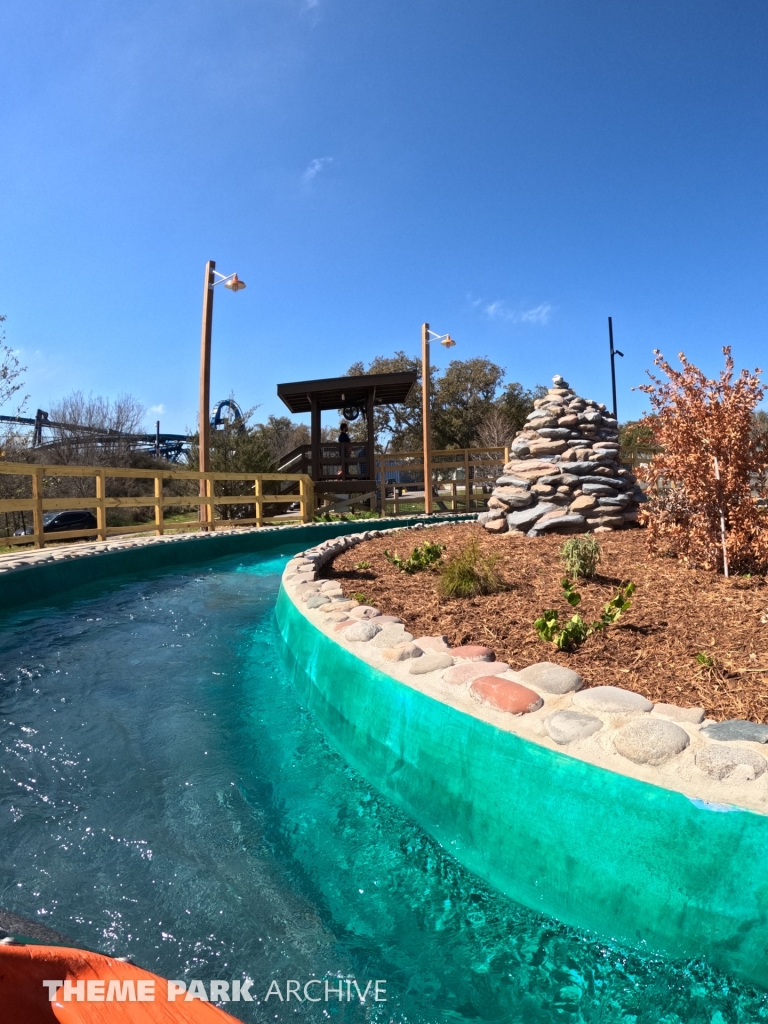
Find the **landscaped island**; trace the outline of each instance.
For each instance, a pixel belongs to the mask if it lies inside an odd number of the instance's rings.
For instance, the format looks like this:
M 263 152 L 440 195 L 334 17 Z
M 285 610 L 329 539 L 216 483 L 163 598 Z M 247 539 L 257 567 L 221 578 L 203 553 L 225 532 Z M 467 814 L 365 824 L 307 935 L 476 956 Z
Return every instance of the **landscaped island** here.
M 515 899 L 563 921 L 676 957 L 703 957 L 765 985 L 768 980 L 762 952 L 768 940 L 768 911 L 761 868 L 768 854 L 768 725 L 761 723 L 760 687 L 739 686 L 741 659 L 766 672 L 765 645 L 750 642 L 749 629 L 722 629 L 722 607 L 734 606 L 733 620 L 748 622 L 755 639 L 762 635 L 766 589 L 762 579 L 728 580 L 705 573 L 714 592 L 696 604 L 703 578 L 677 561 L 648 559 L 639 533 L 604 534 L 599 571 L 585 579 L 563 580 L 562 538 L 491 537 L 476 524 L 430 525 L 424 532 L 390 530 L 330 541 L 295 558 L 287 567 L 276 613 L 295 683 L 332 743 L 366 778 L 410 813 L 466 865 Z M 564 620 L 578 603 L 584 634 L 561 649 L 544 637 L 541 623 L 560 599 Z M 463 559 L 494 592 L 461 599 L 446 595 L 448 569 Z M 666 604 L 691 625 L 678 637 Z M 637 590 L 626 587 L 631 573 Z

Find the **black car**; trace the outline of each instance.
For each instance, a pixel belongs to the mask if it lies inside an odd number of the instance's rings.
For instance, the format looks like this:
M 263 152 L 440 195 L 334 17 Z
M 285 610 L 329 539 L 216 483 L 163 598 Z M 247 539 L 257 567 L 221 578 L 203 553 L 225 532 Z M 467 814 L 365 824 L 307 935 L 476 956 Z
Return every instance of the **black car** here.
M 97 521 L 93 513 L 87 510 L 66 511 L 43 513 L 43 533 L 82 530 L 97 530 Z M 13 536 L 22 536 L 34 534 L 34 527 L 30 525 L 16 530 Z

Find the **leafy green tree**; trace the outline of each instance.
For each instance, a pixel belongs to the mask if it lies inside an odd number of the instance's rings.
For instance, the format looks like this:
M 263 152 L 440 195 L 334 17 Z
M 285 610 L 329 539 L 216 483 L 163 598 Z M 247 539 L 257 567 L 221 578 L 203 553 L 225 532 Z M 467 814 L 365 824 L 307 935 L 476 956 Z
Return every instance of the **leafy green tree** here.
M 547 393 L 547 387 L 538 384 L 532 389 L 527 389 L 517 382 L 509 382 L 496 403 L 497 408 L 501 411 L 507 421 L 513 436 L 523 429 L 527 416 L 534 410 L 534 401 L 544 397 Z
M 623 449 L 646 446 L 655 447 L 658 443 L 654 430 L 655 416 L 650 416 L 640 420 L 627 421 L 619 426 L 619 439 Z
M 499 395 L 505 372 L 502 367 L 481 356 L 465 360 L 453 360 L 441 375 L 434 366 L 430 366 L 430 378 L 433 444 L 436 449 L 473 447 L 478 444 L 479 432 L 490 416 L 494 418 L 494 431 L 498 432 L 499 411 L 512 436 L 521 428 L 533 406 L 534 399 L 546 393 L 546 389 L 539 386 L 530 391 L 517 383 L 509 383 Z M 404 404 L 377 406 L 374 412 L 374 430 L 377 451 L 418 451 L 422 448 L 421 360 L 398 350 L 392 357 L 378 356 L 366 366 L 359 360 L 346 371 L 350 376 L 414 370 L 418 381 Z M 362 440 L 365 435 L 365 423 L 362 419 L 351 424 L 350 436 L 355 440 Z
M 262 447 L 269 455 L 273 468 L 277 467 L 282 458 L 298 446 L 310 443 L 310 432 L 306 424 L 297 423 L 286 416 L 278 416 L 270 415 L 265 423 L 258 423 L 252 428 Z
M 453 360 L 437 382 L 432 411 L 433 444 L 436 449 L 451 448 L 465 448 L 475 446 L 477 432 L 484 419 L 493 406 L 496 394 L 504 375 L 504 369 L 486 358 L 477 357 L 466 360 Z
M 422 440 L 421 389 L 421 361 L 399 350 L 392 357 L 376 356 L 366 368 L 362 361 L 355 362 L 347 371 L 347 375 L 382 374 L 416 370 L 417 381 L 406 402 L 402 404 L 384 405 L 377 406 L 374 411 L 374 436 L 377 450 L 405 451 L 421 449 Z M 356 441 L 361 440 L 364 433 L 364 420 L 352 424 L 351 438 Z M 430 376 L 433 395 L 436 367 L 430 367 Z

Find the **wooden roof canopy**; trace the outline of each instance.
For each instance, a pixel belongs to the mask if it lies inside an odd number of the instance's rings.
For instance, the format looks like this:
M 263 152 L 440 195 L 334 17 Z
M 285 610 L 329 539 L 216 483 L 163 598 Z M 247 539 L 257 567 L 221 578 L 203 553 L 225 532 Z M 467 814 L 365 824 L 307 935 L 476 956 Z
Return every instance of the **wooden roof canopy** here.
M 314 403 L 318 410 L 338 410 L 351 407 L 365 407 L 372 392 L 374 406 L 385 404 L 397 404 L 405 402 L 417 379 L 417 371 L 404 371 L 395 373 L 351 376 L 278 384 L 276 393 L 293 414 L 310 412 Z

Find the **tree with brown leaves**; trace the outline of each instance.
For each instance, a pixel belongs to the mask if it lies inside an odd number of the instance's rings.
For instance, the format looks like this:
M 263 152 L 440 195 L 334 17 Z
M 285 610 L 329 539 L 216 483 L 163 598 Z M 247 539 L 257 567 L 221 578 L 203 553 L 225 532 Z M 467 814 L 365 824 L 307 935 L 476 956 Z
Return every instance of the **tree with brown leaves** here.
M 724 565 L 721 517 L 725 528 L 725 547 L 731 570 L 740 573 L 762 573 L 768 571 L 768 517 L 755 500 L 766 495 L 766 451 L 754 433 L 754 410 L 766 391 L 757 368 L 752 374 L 743 369 L 736 379 L 730 347 L 724 347 L 725 365 L 717 380 L 711 379 L 679 353 L 682 370 L 675 370 L 657 349 L 654 363 L 668 378 L 664 381 L 649 373 L 652 382 L 639 388 L 649 395 L 654 414 L 646 419 L 662 452 L 654 456 L 644 473 L 650 496 L 642 515 L 650 552 L 671 554 L 699 567 L 722 570 Z M 718 482 L 715 459 L 719 470 Z

